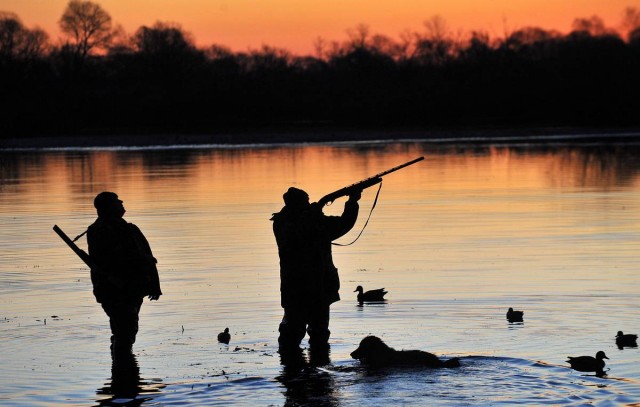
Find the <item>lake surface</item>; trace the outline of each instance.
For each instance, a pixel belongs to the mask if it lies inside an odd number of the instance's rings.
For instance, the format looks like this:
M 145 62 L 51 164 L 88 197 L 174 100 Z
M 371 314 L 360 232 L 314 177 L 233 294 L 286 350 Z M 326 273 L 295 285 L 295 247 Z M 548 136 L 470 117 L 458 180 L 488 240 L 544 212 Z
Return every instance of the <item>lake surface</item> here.
M 638 250 L 640 246 L 640 144 L 571 144 L 560 141 L 536 144 L 439 144 L 422 142 L 225 147 L 207 146 L 137 149 L 69 149 L 1 152 L 0 232 L 0 405 L 27 406 L 143 405 L 148 406 L 255 405 L 329 405 L 333 406 L 390 405 L 633 405 L 640 402 L 640 350 L 615 347 L 615 332 L 640 333 Z M 330 360 L 313 360 L 307 353 L 302 365 L 282 363 L 277 352 L 277 328 L 280 320 L 278 258 L 269 218 L 282 207 L 282 194 L 290 185 L 305 189 L 315 201 L 326 193 L 422 155 L 426 160 L 385 177 L 377 206 L 361 238 L 352 246 L 334 248 L 334 260 L 340 271 L 342 300 L 332 306 Z M 111 366 L 108 320 L 92 295 L 88 269 L 50 228 L 56 223 L 73 238 L 95 220 L 92 198 L 104 189 L 117 192 L 127 208 L 126 219 L 138 225 L 148 237 L 158 262 L 164 294 L 158 302 L 144 303 L 134 360 L 127 366 Z M 445 357 L 461 357 L 460 369 L 366 369 L 348 356 L 364 336 L 374 334 L 396 349 L 424 349 Z M 567 356 L 593 355 L 602 349 L 608 356 L 606 377 L 573 371 L 565 361 Z M 367 289 L 386 287 L 387 303 L 358 305 L 353 291 L 358 284 Z M 349 243 L 362 228 L 375 198 L 375 187 L 364 191 L 358 223 L 340 242 Z M 525 311 L 523 323 L 510 323 L 504 318 L 508 306 Z M 216 335 L 228 326 L 232 336 L 230 345 L 217 344 Z M 336 201 L 325 213 L 340 214 L 344 201 Z

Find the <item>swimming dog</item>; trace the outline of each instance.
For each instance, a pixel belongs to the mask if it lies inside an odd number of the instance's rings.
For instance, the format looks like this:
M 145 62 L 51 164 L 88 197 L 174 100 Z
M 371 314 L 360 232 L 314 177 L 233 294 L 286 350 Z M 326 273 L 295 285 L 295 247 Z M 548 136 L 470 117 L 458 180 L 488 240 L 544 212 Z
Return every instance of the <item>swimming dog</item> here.
M 458 358 L 453 358 L 445 361 L 441 360 L 435 355 L 425 351 L 415 350 L 396 350 L 388 346 L 379 338 L 375 336 L 366 336 L 360 343 L 359 347 L 351 353 L 351 357 L 366 365 L 379 367 L 384 366 L 419 366 L 435 368 L 443 368 L 459 367 L 460 363 Z

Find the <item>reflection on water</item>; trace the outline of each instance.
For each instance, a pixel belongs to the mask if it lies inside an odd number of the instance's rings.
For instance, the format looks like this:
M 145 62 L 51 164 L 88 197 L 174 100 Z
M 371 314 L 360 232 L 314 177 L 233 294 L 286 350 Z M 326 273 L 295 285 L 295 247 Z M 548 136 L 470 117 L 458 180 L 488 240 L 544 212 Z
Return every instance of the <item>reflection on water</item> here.
M 164 386 L 160 383 L 152 383 L 142 380 L 140 376 L 140 370 L 136 356 L 132 354 L 122 354 L 112 358 L 111 381 L 104 386 L 98 389 L 96 393 L 107 398 L 101 398 L 98 402 L 98 406 L 140 406 L 145 402 L 154 399 L 147 395 L 159 392 Z
M 334 406 L 340 405 L 337 395 L 339 390 L 336 385 L 330 372 L 317 368 L 330 365 L 330 346 L 320 349 L 310 349 L 307 357 L 303 351 L 288 352 L 280 355 L 280 360 L 282 367 L 281 374 L 275 379 L 284 385 L 285 406 L 317 405 Z
M 77 405 L 130 403 L 172 405 L 462 405 L 512 404 L 539 405 L 630 404 L 640 399 L 639 348 L 616 347 L 615 332 L 639 333 L 637 250 L 640 244 L 640 145 L 437 145 L 414 143 L 357 145 L 337 145 L 149 150 L 2 152 L 0 170 L 0 302 L 0 351 L 3 355 L 1 400 L 12 405 Z M 331 306 L 331 355 L 311 355 L 306 349 L 300 359 L 285 364 L 277 352 L 277 328 L 280 320 L 278 258 L 269 218 L 282 207 L 282 194 L 290 185 L 306 189 L 313 199 L 421 155 L 425 161 L 387 176 L 369 225 L 356 245 L 333 249 L 342 282 L 341 301 Z M 116 191 L 127 204 L 126 218 L 143 229 L 156 255 L 165 296 L 143 306 L 134 359 L 113 366 L 105 340 L 109 335 L 108 320 L 92 296 L 88 270 L 50 229 L 55 223 L 74 237 L 94 221 L 93 196 L 103 190 Z M 445 357 L 460 356 L 462 367 L 455 372 L 395 370 L 369 374 L 348 356 L 364 336 L 377 335 L 397 349 L 422 349 Z M 572 371 L 565 362 L 568 355 L 594 354 L 600 349 L 609 356 L 607 377 L 600 378 Z M 360 285 L 387 289 L 386 303 L 358 303 L 353 287 Z M 510 323 L 504 319 L 508 307 L 525 311 L 525 322 Z M 362 214 L 371 208 L 376 191 L 366 190 L 361 201 Z M 229 326 L 231 344 L 218 344 L 216 334 Z M 345 242 L 353 240 L 367 218 L 362 216 Z M 341 211 L 342 203 L 326 208 L 328 215 Z M 106 378 L 112 368 L 112 380 L 105 386 L 98 378 Z

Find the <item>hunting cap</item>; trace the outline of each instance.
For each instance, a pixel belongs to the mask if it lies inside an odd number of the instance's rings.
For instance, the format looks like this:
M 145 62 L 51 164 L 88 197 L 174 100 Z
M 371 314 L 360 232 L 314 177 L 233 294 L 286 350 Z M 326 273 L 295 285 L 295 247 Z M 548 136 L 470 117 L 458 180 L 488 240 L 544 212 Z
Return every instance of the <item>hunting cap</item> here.
M 293 187 L 290 187 L 283 195 L 284 202 L 288 206 L 297 206 L 303 204 L 308 203 L 309 196 L 304 190 Z
M 118 201 L 118 197 L 117 193 L 105 191 L 98 194 L 94 199 L 94 207 L 98 210 L 104 209 L 109 207 L 114 201 Z

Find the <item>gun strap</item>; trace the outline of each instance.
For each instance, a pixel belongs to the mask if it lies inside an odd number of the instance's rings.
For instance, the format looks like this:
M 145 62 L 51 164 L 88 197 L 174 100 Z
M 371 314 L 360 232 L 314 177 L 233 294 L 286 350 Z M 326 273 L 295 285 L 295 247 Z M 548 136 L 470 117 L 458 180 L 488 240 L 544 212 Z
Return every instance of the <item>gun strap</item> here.
M 86 230 L 82 233 L 74 238 L 72 241 L 73 242 L 75 242 L 88 232 L 88 229 Z
M 377 203 L 378 197 L 382 186 L 382 182 L 380 182 L 373 204 L 367 219 L 362 229 L 358 235 L 352 242 L 345 244 L 337 243 L 333 242 L 330 244 L 337 246 L 347 246 L 351 245 L 357 241 L 360 237 L 364 231 L 371 217 L 373 211 Z

